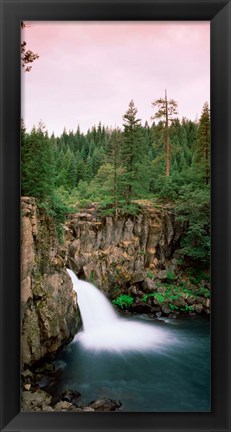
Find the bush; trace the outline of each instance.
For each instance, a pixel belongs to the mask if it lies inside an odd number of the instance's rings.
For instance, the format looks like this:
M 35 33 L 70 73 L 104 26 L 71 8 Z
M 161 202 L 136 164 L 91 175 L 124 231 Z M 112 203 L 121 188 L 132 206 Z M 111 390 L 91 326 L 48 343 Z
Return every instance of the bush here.
M 134 298 L 132 296 L 128 295 L 121 295 L 116 298 L 116 299 L 112 301 L 113 304 L 117 306 L 121 309 L 122 309 L 129 307 L 132 303 L 133 305 Z

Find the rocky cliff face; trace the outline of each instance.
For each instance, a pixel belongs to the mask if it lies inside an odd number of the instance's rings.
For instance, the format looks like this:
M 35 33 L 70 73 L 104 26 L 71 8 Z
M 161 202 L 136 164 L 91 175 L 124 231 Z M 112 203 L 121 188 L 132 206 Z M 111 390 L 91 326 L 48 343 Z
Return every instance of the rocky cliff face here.
M 71 340 L 77 331 L 79 322 L 76 301 L 76 295 L 72 288 L 72 284 L 70 278 L 65 269 L 65 260 L 60 254 L 60 249 L 52 222 L 37 209 L 33 198 L 22 198 L 21 233 L 21 329 L 22 333 L 21 344 L 22 363 L 26 366 L 30 366 L 45 357 L 50 355 L 55 352 L 64 344 Z
M 201 274 L 199 269 L 196 277 L 191 274 L 187 266 L 182 266 L 179 253 L 179 244 L 184 232 L 184 227 L 175 219 L 173 208 L 166 206 L 155 208 L 147 205 L 141 208 L 139 215 L 135 216 L 106 217 L 100 216 L 96 204 L 78 214 L 70 215 L 65 227 L 65 240 L 63 253 L 66 257 L 67 265 L 81 278 L 92 282 L 110 298 L 115 301 L 116 306 L 133 313 L 147 313 L 151 316 L 173 316 L 183 313 L 192 315 L 204 313 L 210 315 L 210 294 L 209 269 Z
M 148 207 L 143 208 L 138 216 L 122 217 L 104 217 L 97 215 L 97 210 L 94 206 L 83 212 L 70 216 L 65 228 L 65 248 L 69 265 L 81 278 L 85 278 L 95 283 L 108 295 L 117 287 L 129 286 L 145 280 L 148 271 L 151 271 L 153 275 L 158 277 L 161 272 L 172 269 L 174 265 L 174 254 L 184 229 L 174 218 L 173 212 L 168 208 L 155 209 Z

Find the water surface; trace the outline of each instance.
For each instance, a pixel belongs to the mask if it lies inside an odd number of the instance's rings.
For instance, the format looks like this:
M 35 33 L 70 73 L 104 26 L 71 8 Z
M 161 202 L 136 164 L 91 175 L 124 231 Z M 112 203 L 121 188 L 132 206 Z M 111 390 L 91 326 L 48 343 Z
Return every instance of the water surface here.
M 56 391 L 60 393 L 66 389 L 78 390 L 82 395 L 82 402 L 86 403 L 105 396 L 122 401 L 122 411 L 149 412 L 199 412 L 210 411 L 210 323 L 206 318 L 198 318 L 151 320 L 142 315 L 134 321 L 153 327 L 153 331 L 161 332 L 165 341 L 145 350 L 115 351 L 95 350 L 85 346 L 81 342 L 81 334 L 59 354 L 55 363 L 64 365 Z M 133 322 L 134 318 L 127 321 Z

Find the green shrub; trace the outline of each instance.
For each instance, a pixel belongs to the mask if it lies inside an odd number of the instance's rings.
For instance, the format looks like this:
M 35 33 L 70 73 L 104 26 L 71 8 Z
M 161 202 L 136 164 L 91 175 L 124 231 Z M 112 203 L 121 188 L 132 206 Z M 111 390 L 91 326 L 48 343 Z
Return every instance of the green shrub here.
M 121 309 L 127 308 L 128 307 L 133 303 L 134 299 L 132 296 L 128 295 L 121 295 L 112 301 L 113 304 L 117 306 Z
M 174 311 L 172 310 L 178 310 L 179 309 L 178 306 L 177 306 L 173 304 L 169 304 L 169 305 L 170 310 Z
M 144 296 L 142 300 L 144 301 L 148 301 L 146 300 L 150 297 L 152 297 L 156 298 L 159 303 L 163 303 L 165 300 L 165 296 L 159 293 L 150 293 L 152 294 L 148 294 L 144 295 Z
M 169 271 L 168 271 L 166 276 L 167 278 L 167 280 L 171 281 L 176 279 L 176 278 L 175 274 Z

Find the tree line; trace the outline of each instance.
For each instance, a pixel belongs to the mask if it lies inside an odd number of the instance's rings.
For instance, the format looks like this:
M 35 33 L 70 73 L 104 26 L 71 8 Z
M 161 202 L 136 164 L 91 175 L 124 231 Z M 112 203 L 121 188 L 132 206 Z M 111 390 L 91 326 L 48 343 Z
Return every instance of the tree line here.
M 154 113 L 151 126 L 146 122 L 142 126 L 134 100 L 130 102 L 127 110 L 123 116 L 123 128 L 109 128 L 99 123 L 83 134 L 78 125 L 75 132 L 64 130 L 60 137 L 49 136 L 44 125 L 40 123 L 28 133 L 22 122 L 21 143 L 21 158 L 22 164 L 21 177 L 22 195 L 35 196 L 39 204 L 44 207 L 53 217 L 62 222 L 67 212 L 72 211 L 91 202 L 97 202 L 103 214 L 114 214 L 116 218 L 121 213 L 133 214 L 139 212 L 139 200 L 148 200 L 153 203 L 170 203 L 175 207 L 177 217 L 186 223 L 188 228 L 185 242 L 182 246 L 182 251 L 193 259 L 208 262 L 209 252 L 210 138 L 210 116 L 208 102 L 204 104 L 199 121 L 192 121 L 185 118 L 181 120 L 177 117 L 177 103 L 172 99 L 168 100 L 166 91 L 164 98 L 159 98 L 153 102 Z

